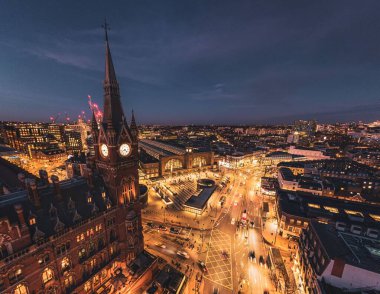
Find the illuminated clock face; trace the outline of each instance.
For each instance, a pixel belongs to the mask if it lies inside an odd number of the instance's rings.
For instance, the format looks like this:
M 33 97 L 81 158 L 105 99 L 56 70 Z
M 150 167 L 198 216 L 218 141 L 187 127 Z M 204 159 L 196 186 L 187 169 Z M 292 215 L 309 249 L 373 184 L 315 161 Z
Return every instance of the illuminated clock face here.
M 107 157 L 109 152 L 108 153 L 108 148 L 106 144 L 102 144 L 101 147 L 101 152 L 104 157 Z
M 124 156 L 130 155 L 129 154 L 131 150 L 129 145 L 127 144 L 123 144 L 121 145 L 119 150 L 121 155 Z

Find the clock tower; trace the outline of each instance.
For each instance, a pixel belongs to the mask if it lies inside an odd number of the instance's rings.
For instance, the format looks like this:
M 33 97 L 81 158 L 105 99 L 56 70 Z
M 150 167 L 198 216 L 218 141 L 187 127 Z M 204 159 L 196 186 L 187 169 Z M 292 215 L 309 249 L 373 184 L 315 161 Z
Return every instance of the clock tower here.
M 138 138 L 134 115 L 133 112 L 130 127 L 127 122 L 122 107 L 120 96 L 119 86 L 116 76 L 112 60 L 108 37 L 108 25 L 105 21 L 104 27 L 105 31 L 105 77 L 103 85 L 104 91 L 104 109 L 103 120 L 98 124 L 94 114 L 92 120 L 92 131 L 94 140 L 95 160 L 96 167 L 104 182 L 107 192 L 113 205 L 118 207 L 120 211 L 119 215 L 125 220 L 126 225 L 119 234 L 121 241 L 125 241 L 125 246 L 127 253 L 127 258 L 131 259 L 143 250 L 143 240 L 141 220 L 141 209 L 139 200 L 138 155 Z

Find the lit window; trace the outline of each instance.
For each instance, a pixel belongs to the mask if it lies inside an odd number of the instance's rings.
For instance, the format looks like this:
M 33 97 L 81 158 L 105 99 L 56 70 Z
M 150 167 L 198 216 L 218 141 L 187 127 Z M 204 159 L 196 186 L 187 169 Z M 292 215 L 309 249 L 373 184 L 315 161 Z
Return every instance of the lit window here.
M 93 280 L 94 285 L 98 285 L 100 282 L 100 276 L 99 275 L 95 275 L 95 276 Z
M 64 280 L 64 284 L 66 288 L 68 288 L 74 285 L 74 280 L 72 275 L 69 275 L 65 277 Z
M 36 223 L 36 218 L 33 216 L 31 216 L 29 220 L 29 224 L 31 225 L 35 225 Z
M 54 274 L 52 270 L 50 268 L 47 268 L 43 271 L 42 275 L 42 279 L 43 283 L 47 283 L 48 282 L 54 278 Z
M 358 216 L 363 218 L 363 214 L 361 212 L 349 210 L 344 210 L 347 214 L 355 216 Z
M 334 207 L 324 206 L 324 209 L 327 210 L 332 213 L 339 213 L 338 209 Z
M 64 257 L 61 262 L 61 267 L 63 272 L 64 271 L 70 268 L 70 261 L 68 257 Z
M 373 214 L 369 214 L 369 216 L 373 219 L 378 222 L 380 222 L 380 215 Z
M 321 208 L 320 205 L 315 204 L 311 203 L 308 203 L 308 206 L 312 208 L 319 209 Z
M 86 282 L 84 288 L 85 292 L 90 292 L 91 290 L 91 283 L 90 282 Z
M 20 284 L 18 285 L 17 285 L 13 293 L 16 294 L 28 294 L 29 292 L 27 286 L 23 285 L 24 284 Z
M 92 202 L 92 197 L 90 195 L 87 200 L 89 204 L 90 203 Z

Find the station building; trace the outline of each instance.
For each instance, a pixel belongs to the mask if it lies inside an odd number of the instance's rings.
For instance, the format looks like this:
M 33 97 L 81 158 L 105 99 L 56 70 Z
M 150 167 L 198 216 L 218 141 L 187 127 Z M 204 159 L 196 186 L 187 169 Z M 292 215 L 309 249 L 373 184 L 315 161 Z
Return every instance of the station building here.
M 196 149 L 190 147 L 174 146 L 162 141 L 156 140 L 144 139 L 139 141 L 139 146 L 141 157 L 141 164 L 140 166 L 144 175 L 148 178 L 165 176 L 166 175 L 175 175 L 185 171 L 191 171 L 204 170 L 213 167 L 214 163 L 214 155 L 212 151 L 199 151 Z

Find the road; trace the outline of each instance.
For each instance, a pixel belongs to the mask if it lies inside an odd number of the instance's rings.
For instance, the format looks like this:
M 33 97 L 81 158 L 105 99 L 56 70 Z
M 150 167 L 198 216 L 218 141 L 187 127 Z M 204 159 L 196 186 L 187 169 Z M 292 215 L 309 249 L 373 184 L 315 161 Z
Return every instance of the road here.
M 210 230 L 201 231 L 196 229 L 191 231 L 188 229 L 180 233 L 181 238 L 190 238 L 181 246 L 169 232 L 161 232 L 149 229 L 144 232 L 146 243 L 153 253 L 159 255 L 175 265 L 190 277 L 188 293 L 258 293 L 264 293 L 264 290 L 269 290 L 269 293 L 275 293 L 269 275 L 269 271 L 264 264 L 258 263 L 261 255 L 266 262 L 268 253 L 262 237 L 261 211 L 262 201 L 258 184 L 264 172 L 259 168 L 253 168 L 232 172 L 227 170 L 224 175 L 230 177 L 230 183 L 219 193 L 226 196 L 226 202 L 223 208 L 218 207 L 218 217 Z M 195 292 L 195 274 L 204 276 L 202 287 L 202 291 Z M 197 263 L 199 259 L 205 261 L 207 268 L 207 273 L 202 273 Z M 185 250 L 189 255 L 189 259 L 183 259 L 177 255 L 177 250 Z M 239 225 L 243 212 L 247 212 L 247 222 L 245 226 Z M 248 257 L 250 251 L 255 251 L 256 261 L 250 261 Z M 213 199 L 213 207 L 217 206 L 219 195 Z M 165 244 L 166 248 L 161 248 L 156 244 Z M 254 227 L 250 226 L 250 220 L 254 220 Z M 203 244 L 202 248 L 198 245 Z
M 266 290 L 272 290 L 272 285 L 269 276 L 269 270 L 263 265 L 259 265 L 259 257 L 262 256 L 266 261 L 267 253 L 262 237 L 261 230 L 261 218 L 260 214 L 261 202 L 257 184 L 261 176 L 258 170 L 257 173 L 246 173 L 247 175 L 240 173 L 233 174 L 229 173 L 231 179 L 231 183 L 227 189 L 231 188 L 226 206 L 220 217 L 216 222 L 211 234 L 210 247 L 206 260 L 209 271 L 206 275 L 205 286 L 205 293 L 213 293 L 215 288 L 221 293 L 262 293 Z M 243 212 L 247 212 L 248 220 L 254 220 L 254 228 L 249 227 L 249 222 L 245 227 L 237 225 L 242 216 Z M 232 253 L 228 259 L 231 268 L 229 270 L 225 263 L 226 259 L 222 254 L 223 249 Z M 248 256 L 250 250 L 255 251 L 256 261 L 249 261 Z M 216 250 L 212 249 L 216 246 Z

